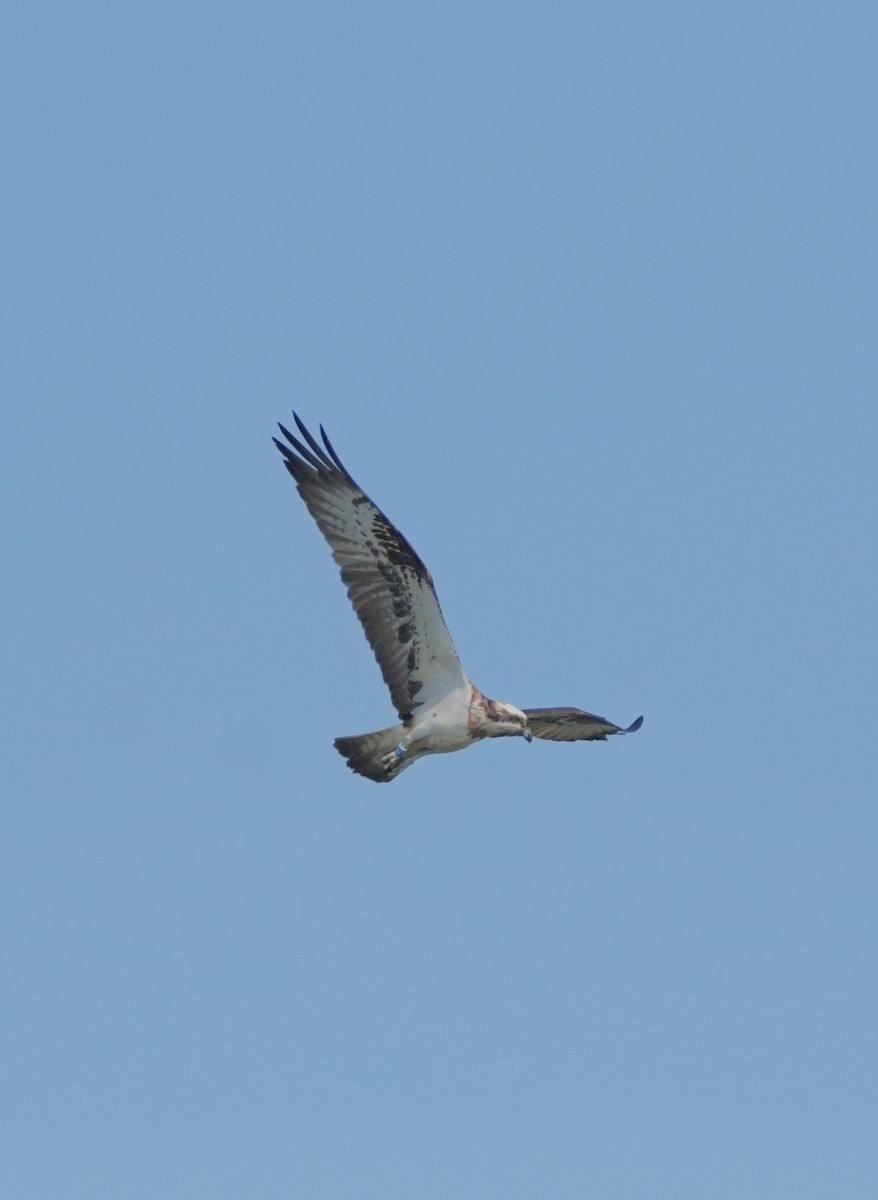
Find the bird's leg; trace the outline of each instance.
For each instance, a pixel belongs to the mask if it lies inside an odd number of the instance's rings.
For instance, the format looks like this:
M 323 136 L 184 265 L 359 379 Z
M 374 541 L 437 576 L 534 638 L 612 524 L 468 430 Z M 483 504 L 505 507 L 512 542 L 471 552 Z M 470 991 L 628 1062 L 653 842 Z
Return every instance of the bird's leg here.
M 405 739 L 401 739 L 394 749 L 384 756 L 381 761 L 383 771 L 387 774 L 392 774 L 402 769 L 405 764 L 409 748 Z

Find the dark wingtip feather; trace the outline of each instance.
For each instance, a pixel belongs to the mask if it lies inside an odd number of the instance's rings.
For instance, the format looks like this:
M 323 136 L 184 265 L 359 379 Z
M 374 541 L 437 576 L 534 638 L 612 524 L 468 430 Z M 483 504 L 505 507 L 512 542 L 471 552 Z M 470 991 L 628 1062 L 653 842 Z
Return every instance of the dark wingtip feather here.
M 322 449 L 313 437 L 296 412 L 293 411 L 294 420 L 301 434 L 304 438 L 310 448 L 325 462 L 326 460 L 325 455 Z
M 278 426 L 283 435 L 289 442 L 300 458 L 290 452 L 288 448 L 274 439 L 276 444 L 287 459 L 288 464 L 295 463 L 300 467 L 303 465 L 300 459 L 319 472 L 324 470 L 332 464 L 305 428 L 297 415 L 293 413 L 296 423 L 303 432 L 309 445 L 316 451 L 316 455 L 286 428 L 282 423 L 278 422 Z
M 641 714 L 631 725 L 619 732 L 630 733 L 638 731 L 641 727 L 644 719 Z
M 322 438 L 326 448 L 333 462 L 346 478 L 353 482 L 350 476 L 333 447 L 322 424 L 319 427 Z

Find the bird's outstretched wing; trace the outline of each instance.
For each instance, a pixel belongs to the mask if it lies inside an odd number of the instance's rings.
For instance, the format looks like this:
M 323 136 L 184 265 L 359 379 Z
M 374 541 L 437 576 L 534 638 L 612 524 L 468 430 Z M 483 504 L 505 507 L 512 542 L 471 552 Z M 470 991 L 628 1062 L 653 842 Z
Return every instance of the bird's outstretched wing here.
M 535 738 L 556 741 L 605 740 L 608 735 L 632 733 L 637 731 L 643 723 L 643 717 L 638 717 L 628 728 L 622 728 L 608 721 L 604 718 L 572 707 L 524 709 L 528 719 L 528 728 Z
M 362 490 L 344 468 L 321 425 L 322 447 L 294 412 L 294 418 L 304 444 L 280 424 L 280 429 L 289 446 L 273 438 L 310 512 L 330 546 L 353 605 L 372 648 L 399 715 L 404 721 L 420 704 L 431 703 L 468 682 L 444 620 L 429 571 L 408 541 Z

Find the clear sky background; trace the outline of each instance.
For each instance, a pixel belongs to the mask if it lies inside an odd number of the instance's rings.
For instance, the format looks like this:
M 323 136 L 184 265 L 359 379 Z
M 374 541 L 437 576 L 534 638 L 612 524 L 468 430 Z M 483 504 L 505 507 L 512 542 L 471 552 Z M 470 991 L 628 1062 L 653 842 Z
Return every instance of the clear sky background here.
M 866 3 L 266 3 L 13 3 L 3 17 L 3 472 L 1 1192 L 15 1198 L 578 1198 L 873 1197 L 878 1194 L 875 695 L 878 198 L 876 8 Z M 322 421 L 352 473 L 428 561 L 466 669 L 487 694 L 526 706 L 578 704 L 624 724 L 645 713 L 642 732 L 595 746 L 503 742 L 420 763 L 387 788 L 350 775 L 331 739 L 391 723 L 393 709 L 329 556 L 269 438 L 293 406 L 313 427 Z

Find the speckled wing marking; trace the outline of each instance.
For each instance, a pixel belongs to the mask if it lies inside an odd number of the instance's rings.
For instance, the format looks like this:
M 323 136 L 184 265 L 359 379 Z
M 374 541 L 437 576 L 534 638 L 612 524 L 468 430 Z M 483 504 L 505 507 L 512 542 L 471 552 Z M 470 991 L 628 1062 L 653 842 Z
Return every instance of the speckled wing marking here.
M 353 480 L 337 455 L 321 425 L 320 432 L 325 446 L 320 446 L 294 412 L 293 416 L 305 444 L 280 425 L 280 429 L 289 446 L 273 438 L 302 498 L 330 546 L 358 618 L 362 624 L 401 720 L 405 720 L 420 704 L 432 702 L 468 682 L 443 617 L 429 571 L 408 541 Z
M 643 717 L 638 717 L 628 728 L 622 728 L 603 718 L 576 708 L 568 707 L 553 708 L 523 709 L 528 717 L 528 726 L 533 736 L 546 740 L 559 741 L 606 740 L 608 735 L 632 733 L 637 731 L 643 723 Z

